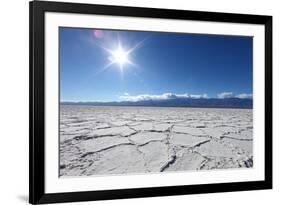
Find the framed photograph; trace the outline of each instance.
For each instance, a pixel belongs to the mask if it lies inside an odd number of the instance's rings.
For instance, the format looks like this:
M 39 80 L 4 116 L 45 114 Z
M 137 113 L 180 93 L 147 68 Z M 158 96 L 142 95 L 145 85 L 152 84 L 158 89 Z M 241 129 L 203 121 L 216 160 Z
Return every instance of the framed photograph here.
M 30 7 L 30 203 L 34 204 L 130 198 L 266 189 L 272 188 L 272 16 L 144 8 L 67 3 L 32 1 Z

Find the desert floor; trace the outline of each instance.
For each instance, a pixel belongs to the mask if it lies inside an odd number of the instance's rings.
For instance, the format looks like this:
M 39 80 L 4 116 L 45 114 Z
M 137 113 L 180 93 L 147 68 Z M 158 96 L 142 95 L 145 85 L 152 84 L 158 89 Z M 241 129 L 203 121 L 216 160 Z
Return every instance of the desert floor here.
M 60 110 L 60 176 L 77 176 L 140 173 L 194 170 L 202 170 L 236 168 L 248 168 L 253 167 L 252 109 L 225 109 L 146 107 L 106 107 L 61 105 Z

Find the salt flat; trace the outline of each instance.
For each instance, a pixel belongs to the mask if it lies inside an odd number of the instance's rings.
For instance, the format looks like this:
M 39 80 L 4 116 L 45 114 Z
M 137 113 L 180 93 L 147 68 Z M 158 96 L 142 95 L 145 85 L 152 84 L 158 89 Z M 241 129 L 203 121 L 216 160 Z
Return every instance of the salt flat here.
M 253 168 L 253 162 L 252 109 L 224 109 L 202 108 L 148 107 L 119 107 L 109 106 L 105 107 L 95 106 L 61 105 L 60 110 L 60 176 L 77 176 L 140 173 L 194 170 L 202 170 L 236 168 Z

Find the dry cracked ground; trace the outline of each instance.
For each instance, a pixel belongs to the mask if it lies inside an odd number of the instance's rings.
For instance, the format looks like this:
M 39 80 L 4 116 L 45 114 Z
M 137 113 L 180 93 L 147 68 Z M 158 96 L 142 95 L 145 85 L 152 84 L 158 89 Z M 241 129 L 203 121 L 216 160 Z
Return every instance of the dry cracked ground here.
M 194 108 L 172 108 L 150 107 L 103 107 L 62 105 L 60 111 L 60 176 L 77 176 L 140 173 L 175 171 L 238 168 L 242 167 L 247 168 L 253 167 L 252 110 L 244 109 L 216 109 Z

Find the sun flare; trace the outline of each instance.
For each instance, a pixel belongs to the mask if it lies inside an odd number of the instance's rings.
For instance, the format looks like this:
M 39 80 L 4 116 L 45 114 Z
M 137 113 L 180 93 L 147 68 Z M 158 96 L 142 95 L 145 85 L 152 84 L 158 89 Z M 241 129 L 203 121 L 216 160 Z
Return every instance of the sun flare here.
M 109 54 L 108 59 L 109 59 L 109 63 L 107 64 L 99 71 L 96 73 L 100 73 L 112 66 L 115 65 L 117 65 L 117 69 L 119 67 L 120 72 L 123 76 L 123 72 L 126 64 L 127 64 L 130 66 L 138 67 L 136 66 L 138 65 L 134 63 L 130 57 L 130 54 L 134 52 L 136 49 L 140 48 L 146 39 L 144 39 L 138 42 L 131 47 L 124 47 L 122 43 L 118 37 L 117 46 L 116 48 L 110 49 L 106 47 L 99 45 L 102 49 L 103 49 Z M 128 49 L 123 49 L 126 48 Z
M 123 50 L 124 49 L 120 46 L 119 45 L 118 49 L 112 52 L 113 61 L 114 63 L 118 63 L 120 67 L 123 67 L 123 65 L 129 62 L 128 57 L 129 57 L 127 52 Z

